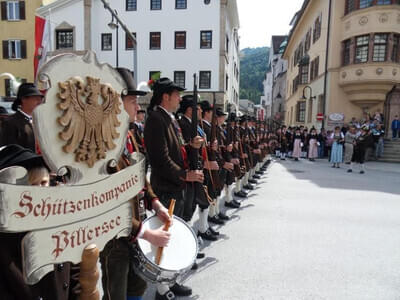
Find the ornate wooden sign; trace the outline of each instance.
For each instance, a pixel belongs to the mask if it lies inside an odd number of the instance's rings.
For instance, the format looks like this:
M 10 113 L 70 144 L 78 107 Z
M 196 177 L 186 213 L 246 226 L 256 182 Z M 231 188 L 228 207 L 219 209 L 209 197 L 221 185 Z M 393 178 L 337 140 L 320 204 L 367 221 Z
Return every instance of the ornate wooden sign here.
M 79 263 L 85 248 L 94 244 L 101 250 L 109 240 L 117 236 L 127 236 L 131 229 L 132 208 L 130 200 L 141 191 L 145 183 L 145 159 L 140 153 L 130 156 L 133 164 L 121 171 L 111 175 L 107 171 L 109 165 L 118 161 L 124 149 L 129 123 L 128 115 L 122 108 L 121 92 L 125 87 L 124 81 L 112 67 L 106 64 L 99 64 L 94 53 L 89 51 L 83 56 L 68 54 L 57 56 L 44 65 L 38 73 L 39 83 L 47 87 L 45 101 L 35 109 L 33 116 L 34 132 L 44 159 L 51 170 L 56 173 L 68 172 L 68 182 L 64 185 L 53 187 L 44 187 L 21 185 L 16 184 L 17 169 L 7 169 L 7 180 L 0 174 L 0 232 L 28 232 L 23 239 L 23 265 L 25 278 L 28 284 L 35 284 L 45 275 L 54 269 L 53 264 L 65 262 Z M 97 296 L 96 291 L 91 290 L 89 294 Z M 92 281 L 88 286 L 93 287 Z

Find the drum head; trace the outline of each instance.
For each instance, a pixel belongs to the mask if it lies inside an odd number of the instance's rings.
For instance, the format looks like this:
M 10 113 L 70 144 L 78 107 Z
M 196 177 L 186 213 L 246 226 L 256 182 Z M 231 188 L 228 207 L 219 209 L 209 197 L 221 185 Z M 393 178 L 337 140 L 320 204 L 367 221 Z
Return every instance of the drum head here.
M 197 239 L 192 229 L 181 219 L 174 216 L 173 224 L 169 229 L 171 236 L 168 246 L 164 248 L 161 262 L 159 266 L 161 269 L 173 271 L 183 270 L 191 266 L 194 262 L 197 256 L 198 246 Z M 138 243 L 141 250 L 148 260 L 154 264 L 157 251 L 157 247 L 153 246 L 147 241 L 139 238 Z M 164 225 L 156 216 L 152 216 L 144 221 L 143 224 L 144 228 L 149 229 L 157 229 Z

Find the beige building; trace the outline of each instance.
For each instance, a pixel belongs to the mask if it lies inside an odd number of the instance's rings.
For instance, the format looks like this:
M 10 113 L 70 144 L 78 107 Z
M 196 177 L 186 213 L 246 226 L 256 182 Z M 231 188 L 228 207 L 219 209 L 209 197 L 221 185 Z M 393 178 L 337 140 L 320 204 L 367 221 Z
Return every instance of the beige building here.
M 299 125 L 331 128 L 337 124 L 349 122 L 353 116 L 360 120 L 368 113 L 373 114 L 377 111 L 384 113 L 386 122 L 392 119 L 395 114 L 400 114 L 400 0 L 305 0 L 300 11 L 295 15 L 287 46 L 283 56 L 288 62 L 286 105 L 286 116 L 285 120 L 287 125 Z M 324 116 L 324 120 L 317 120 L 317 115 Z
M 21 79 L 32 82 L 34 75 L 33 65 L 35 41 L 34 43 L 35 27 L 35 10 L 42 5 L 42 0 L 14 1 L 1 1 L 0 39 L 2 44 L 0 56 L 0 74 L 6 72 L 11 74 Z M 0 97 L 6 100 L 11 97 L 15 96 L 10 88 L 10 80 L 6 77 L 0 77 Z

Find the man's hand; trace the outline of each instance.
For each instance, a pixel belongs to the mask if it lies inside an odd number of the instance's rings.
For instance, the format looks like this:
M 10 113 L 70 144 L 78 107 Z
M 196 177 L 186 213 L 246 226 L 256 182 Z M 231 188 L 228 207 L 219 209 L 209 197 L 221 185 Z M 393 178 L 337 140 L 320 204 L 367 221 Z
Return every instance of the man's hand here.
M 143 239 L 147 240 L 148 242 L 157 247 L 163 247 L 167 246 L 170 239 L 170 235 L 172 235 L 168 232 L 163 230 L 163 226 L 159 228 L 154 230 L 148 229 L 146 229 L 143 235 Z
M 240 164 L 240 160 L 236 158 L 233 158 L 233 160 L 232 158 L 230 162 L 234 164 L 235 165 L 239 165 Z
M 204 142 L 204 140 L 201 136 L 198 136 L 194 137 L 190 143 L 190 145 L 191 147 L 196 149 L 200 149 Z
M 209 161 L 207 159 L 204 163 L 204 168 L 208 170 L 219 170 L 219 166 L 217 162 L 215 161 Z
M 163 206 L 159 200 L 153 200 L 152 207 L 155 210 L 158 217 L 163 223 L 171 222 L 171 225 L 173 219 L 169 216 L 168 211 L 168 209 Z
M 249 157 L 248 156 L 246 153 L 243 153 L 241 157 L 242 158 L 244 159 Z
M 216 139 L 211 145 L 211 149 L 216 152 L 217 150 L 218 152 L 218 142 Z
M 225 162 L 224 166 L 223 164 L 223 168 L 229 171 L 233 170 L 234 166 L 233 163 L 228 162 Z
M 198 182 L 202 183 L 204 180 L 204 175 L 202 170 L 191 170 L 193 171 L 189 171 L 186 173 L 186 177 L 185 181 L 192 182 Z

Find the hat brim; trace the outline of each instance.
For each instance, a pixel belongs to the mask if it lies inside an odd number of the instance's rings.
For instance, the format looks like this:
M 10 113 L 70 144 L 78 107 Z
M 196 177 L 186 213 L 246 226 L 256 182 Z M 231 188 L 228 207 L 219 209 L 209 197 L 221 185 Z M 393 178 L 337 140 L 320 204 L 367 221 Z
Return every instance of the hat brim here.
M 127 93 L 127 95 L 131 95 L 144 96 L 148 94 L 148 93 L 144 91 L 132 90 L 128 90 Z

